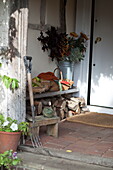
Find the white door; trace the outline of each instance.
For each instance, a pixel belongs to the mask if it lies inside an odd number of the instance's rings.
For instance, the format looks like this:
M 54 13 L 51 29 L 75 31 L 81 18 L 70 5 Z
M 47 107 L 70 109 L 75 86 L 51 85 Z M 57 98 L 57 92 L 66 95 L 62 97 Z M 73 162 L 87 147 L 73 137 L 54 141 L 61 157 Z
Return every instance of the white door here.
M 92 70 L 91 87 L 90 100 L 90 104 L 93 105 L 109 107 L 113 107 L 113 0 L 95 0 L 95 5 L 94 24 L 94 33 L 93 40 L 94 38 L 93 47 Z

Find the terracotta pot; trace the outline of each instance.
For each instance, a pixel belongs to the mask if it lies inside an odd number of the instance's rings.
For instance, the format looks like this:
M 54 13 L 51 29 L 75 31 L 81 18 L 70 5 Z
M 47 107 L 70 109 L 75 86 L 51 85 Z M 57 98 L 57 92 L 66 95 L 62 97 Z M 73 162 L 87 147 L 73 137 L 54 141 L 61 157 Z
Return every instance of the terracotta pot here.
M 17 149 L 18 144 L 20 139 L 21 133 L 22 132 L 6 132 L 0 131 L 0 153 L 2 153 L 8 150 L 9 150 L 13 149 L 11 150 L 16 151 Z

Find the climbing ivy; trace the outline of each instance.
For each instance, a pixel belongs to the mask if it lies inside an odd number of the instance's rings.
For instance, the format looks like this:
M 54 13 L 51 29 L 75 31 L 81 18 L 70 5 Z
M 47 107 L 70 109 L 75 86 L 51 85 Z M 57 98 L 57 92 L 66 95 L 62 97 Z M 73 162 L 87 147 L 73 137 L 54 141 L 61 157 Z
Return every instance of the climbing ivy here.
M 7 89 L 9 88 L 15 90 L 13 89 L 17 89 L 19 86 L 19 81 L 17 79 L 8 77 L 9 76 L 3 75 L 4 76 L 0 75 L 0 78 L 4 84 Z
M 16 78 L 12 78 L 8 76 L 4 75 L 2 75 L 4 76 L 0 75 L 0 78 L 4 84 L 7 89 L 10 88 L 12 90 L 17 89 L 19 86 L 19 82 Z M 0 68 L 2 65 L 2 63 L 0 63 Z

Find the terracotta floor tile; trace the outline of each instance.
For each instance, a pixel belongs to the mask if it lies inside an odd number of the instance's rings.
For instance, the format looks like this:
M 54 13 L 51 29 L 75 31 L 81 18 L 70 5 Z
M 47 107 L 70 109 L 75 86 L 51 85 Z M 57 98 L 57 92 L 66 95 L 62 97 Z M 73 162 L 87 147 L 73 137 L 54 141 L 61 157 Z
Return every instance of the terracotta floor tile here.
M 42 147 L 45 147 L 57 149 L 61 150 L 65 147 L 64 146 L 51 143 L 46 143 L 42 145 L 44 146 Z
M 103 157 L 113 158 L 113 150 L 110 150 L 109 148 L 109 150 L 105 152 L 102 156 Z
M 46 133 L 46 127 L 41 127 L 40 130 L 40 137 L 44 147 L 53 148 L 61 150 L 72 150 L 72 152 L 79 152 L 85 154 L 94 155 L 113 158 L 113 129 L 100 127 L 86 125 L 84 124 L 70 122 L 64 121 L 59 123 L 59 137 L 57 138 L 50 136 L 49 137 Z M 29 143 L 30 145 L 30 142 Z

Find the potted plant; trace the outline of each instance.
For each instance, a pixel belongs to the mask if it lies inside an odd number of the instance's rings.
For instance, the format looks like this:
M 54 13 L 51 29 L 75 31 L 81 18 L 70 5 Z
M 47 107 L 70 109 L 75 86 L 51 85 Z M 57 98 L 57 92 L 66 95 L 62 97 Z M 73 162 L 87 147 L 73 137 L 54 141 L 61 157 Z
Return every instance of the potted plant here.
M 38 40 L 41 41 L 42 45 L 42 50 L 45 51 L 47 50 L 49 52 L 49 56 L 52 60 L 53 62 L 54 58 L 58 63 L 59 68 L 63 71 L 62 69 L 65 68 L 63 76 L 66 76 L 67 74 L 66 67 L 69 67 L 71 66 L 71 73 L 75 63 L 79 62 L 84 59 L 87 46 L 87 42 L 88 38 L 85 34 L 81 32 L 80 35 L 75 34 L 77 33 L 71 32 L 70 35 L 69 35 L 65 33 L 60 33 L 55 27 L 51 27 L 51 29 L 47 31 L 45 37 L 43 32 L 40 33 L 40 37 L 38 37 Z M 68 69 L 69 72 L 69 68 Z
M 0 154 L 0 164 L 1 170 L 4 170 L 4 168 L 10 170 L 12 170 L 10 169 L 14 166 L 17 166 L 21 161 L 21 159 L 17 157 L 17 152 L 13 152 L 12 150 L 8 150 L 8 151 L 3 152 L 5 153 Z
M 29 129 L 28 127 L 29 123 L 27 122 L 22 122 L 18 123 L 17 120 L 14 119 L 13 121 L 13 119 L 9 117 L 5 118 L 3 114 L 0 114 L 0 153 L 2 153 L 8 150 L 11 150 L 16 151 L 17 149 L 18 144 L 21 136 L 21 134 L 25 134 L 25 135 L 27 134 Z

